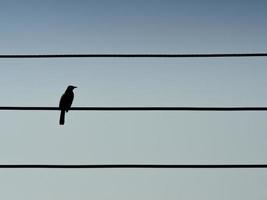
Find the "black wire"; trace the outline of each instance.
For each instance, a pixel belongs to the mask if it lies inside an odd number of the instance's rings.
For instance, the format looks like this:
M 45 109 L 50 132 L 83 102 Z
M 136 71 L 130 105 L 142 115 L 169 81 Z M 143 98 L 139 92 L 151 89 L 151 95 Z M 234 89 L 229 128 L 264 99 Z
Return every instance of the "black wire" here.
M 154 106 L 156 107 L 74 107 L 70 108 L 70 110 L 77 111 L 267 111 L 267 107 L 160 107 Z M 61 110 L 57 107 L 32 107 L 12 106 L 0 106 L 0 110 L 40 110 L 38 111 L 45 110 L 43 111 Z
M 232 169 L 239 168 L 237 169 L 244 168 L 248 169 L 251 168 L 267 168 L 267 164 L 209 164 L 179 164 L 181 165 L 173 164 L 107 164 L 85 165 L 74 165 L 76 164 L 71 165 L 65 164 L 66 165 L 44 164 L 1 164 L 0 168 L 37 168 L 50 169 L 48 168 L 57 169 L 88 169 L 119 168 L 131 168 L 135 169 L 139 168 L 146 169 L 146 168 L 153 169 L 171 169 L 169 168 L 178 169 Z
M 13 54 L 11 55 L 5 54 L 0 55 L 0 58 L 85 58 L 83 57 L 92 58 L 124 58 L 131 57 L 138 58 L 136 57 L 143 58 L 188 58 L 186 57 L 197 58 L 204 57 L 208 58 L 215 57 L 266 57 L 267 53 L 211 53 L 181 54 L 149 54 L 121 54 L 117 53 L 119 54 Z

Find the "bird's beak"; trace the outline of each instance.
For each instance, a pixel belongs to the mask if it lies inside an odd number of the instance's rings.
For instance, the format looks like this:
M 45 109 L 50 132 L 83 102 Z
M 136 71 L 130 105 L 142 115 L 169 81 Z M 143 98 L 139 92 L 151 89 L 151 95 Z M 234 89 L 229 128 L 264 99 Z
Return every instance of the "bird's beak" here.
M 73 88 L 77 88 L 77 86 L 73 86 Z

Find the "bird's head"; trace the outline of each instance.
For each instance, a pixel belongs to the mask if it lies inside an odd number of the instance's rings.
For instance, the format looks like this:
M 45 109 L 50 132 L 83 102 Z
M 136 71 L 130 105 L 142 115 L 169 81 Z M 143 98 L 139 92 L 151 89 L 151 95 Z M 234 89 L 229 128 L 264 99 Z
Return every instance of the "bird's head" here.
M 71 85 L 69 85 L 67 89 L 68 90 L 72 90 L 78 87 Z

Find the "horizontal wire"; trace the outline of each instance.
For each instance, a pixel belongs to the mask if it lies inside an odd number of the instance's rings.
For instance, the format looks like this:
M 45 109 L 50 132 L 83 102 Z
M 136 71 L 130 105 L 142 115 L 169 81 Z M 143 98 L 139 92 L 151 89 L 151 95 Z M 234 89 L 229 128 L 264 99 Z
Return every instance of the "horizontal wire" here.
M 0 58 L 125 58 L 129 57 L 142 58 L 185 58 L 189 57 L 194 58 L 207 57 L 205 58 L 216 57 L 266 57 L 267 53 L 209 53 L 181 54 L 149 54 L 121 54 L 117 53 L 119 54 L 11 54 L 4 54 L 0 55 Z
M 155 169 L 155 168 L 162 169 L 171 169 L 169 168 L 178 169 L 223 169 L 248 168 L 267 168 L 267 164 L 210 164 L 212 165 L 206 164 L 182 164 L 178 165 L 174 164 L 107 164 L 85 165 L 66 165 L 44 164 L 12 164 L 1 164 L 0 168 L 37 168 L 50 169 L 48 168 L 55 169 L 90 169 L 111 168 L 139 168 L 146 169 L 144 168 Z
M 156 107 L 73 107 L 68 110 L 79 111 L 267 111 L 267 107 L 158 107 L 154 106 Z M 0 106 L 0 110 L 28 110 L 51 111 L 60 110 L 60 108 L 58 107 L 32 107 L 12 106 Z

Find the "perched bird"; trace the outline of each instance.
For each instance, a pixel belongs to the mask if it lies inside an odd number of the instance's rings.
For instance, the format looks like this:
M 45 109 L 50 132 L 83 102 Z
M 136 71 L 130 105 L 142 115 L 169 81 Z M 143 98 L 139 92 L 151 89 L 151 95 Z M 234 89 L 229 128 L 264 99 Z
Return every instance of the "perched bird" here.
M 70 108 L 72 104 L 74 97 L 73 89 L 78 88 L 75 86 L 69 85 L 71 86 L 68 86 L 65 92 L 62 96 L 60 100 L 59 107 L 61 111 L 60 116 L 59 124 L 62 125 L 64 125 L 65 119 L 65 112 L 69 112 L 68 111 Z

